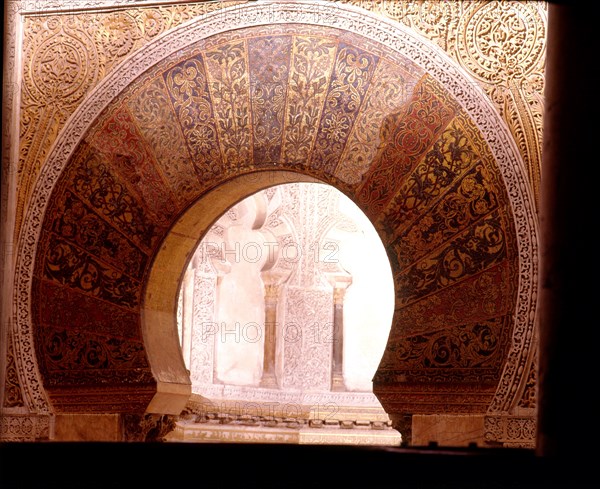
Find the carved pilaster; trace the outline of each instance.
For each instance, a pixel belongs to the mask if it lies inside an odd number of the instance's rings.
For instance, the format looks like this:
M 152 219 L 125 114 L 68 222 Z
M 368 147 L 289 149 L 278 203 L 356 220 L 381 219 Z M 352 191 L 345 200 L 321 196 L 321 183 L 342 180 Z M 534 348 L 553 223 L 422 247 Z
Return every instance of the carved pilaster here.
M 19 381 L 11 338 L 9 337 L 7 344 L 7 361 L 6 374 L 4 388 L 3 408 L 15 408 L 24 406 L 24 402 Z
M 331 348 L 333 324 L 332 297 L 331 291 L 323 288 L 309 288 L 293 286 L 288 286 L 285 299 L 283 378 L 282 385 L 284 389 L 311 389 L 326 390 L 330 389 L 331 369 Z
M 190 374 L 193 385 L 210 384 L 215 380 L 215 338 L 217 330 L 217 325 L 215 321 L 215 313 L 218 295 L 218 283 L 220 278 L 231 270 L 231 265 L 217 256 L 213 256 L 215 250 L 202 248 L 196 256 L 194 261 L 193 282 L 193 314 L 191 340 L 190 369 Z

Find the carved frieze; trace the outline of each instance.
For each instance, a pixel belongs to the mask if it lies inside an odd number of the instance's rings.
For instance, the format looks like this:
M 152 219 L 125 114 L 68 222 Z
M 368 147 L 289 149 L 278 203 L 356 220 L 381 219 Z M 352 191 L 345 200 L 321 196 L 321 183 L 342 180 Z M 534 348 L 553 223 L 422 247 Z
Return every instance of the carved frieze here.
M 491 445 L 497 445 L 515 448 L 535 448 L 536 438 L 536 419 L 533 411 L 520 416 L 518 415 L 489 415 L 484 418 L 484 427 L 485 431 L 484 436 L 485 441 Z

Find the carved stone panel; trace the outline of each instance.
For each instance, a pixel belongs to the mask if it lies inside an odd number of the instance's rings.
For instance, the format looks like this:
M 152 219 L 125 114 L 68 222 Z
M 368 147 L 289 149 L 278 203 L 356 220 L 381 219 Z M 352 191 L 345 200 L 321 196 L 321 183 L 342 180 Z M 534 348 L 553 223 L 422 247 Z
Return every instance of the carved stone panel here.
M 193 391 L 196 384 L 209 383 L 213 382 L 215 328 L 216 324 L 214 313 L 217 288 L 216 287 L 217 277 L 216 273 L 206 273 L 200 269 L 196 269 L 194 275 L 193 308 L 193 318 L 191 338 L 191 359 L 189 368 Z
M 282 363 L 283 367 L 282 388 L 287 389 L 310 390 L 329 390 L 331 385 L 331 370 L 333 331 L 333 294 L 332 290 L 290 286 L 285 289 L 284 302 L 285 313 L 282 318 L 283 330 L 281 335 L 284 342 Z

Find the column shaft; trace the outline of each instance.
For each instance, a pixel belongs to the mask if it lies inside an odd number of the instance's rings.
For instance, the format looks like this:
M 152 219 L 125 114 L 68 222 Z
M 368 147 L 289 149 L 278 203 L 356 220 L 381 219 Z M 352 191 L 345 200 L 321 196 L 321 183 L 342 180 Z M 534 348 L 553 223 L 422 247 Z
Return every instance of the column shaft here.
M 332 384 L 331 389 L 334 391 L 345 391 L 346 389 L 343 374 L 343 354 L 344 332 L 343 309 L 343 301 L 346 289 L 350 282 L 341 284 L 343 286 L 334 286 L 334 309 L 332 359 Z
M 265 286 L 265 328 L 264 347 L 263 370 L 260 387 L 278 388 L 275 370 L 276 360 L 276 331 L 277 311 L 278 289 L 276 286 Z

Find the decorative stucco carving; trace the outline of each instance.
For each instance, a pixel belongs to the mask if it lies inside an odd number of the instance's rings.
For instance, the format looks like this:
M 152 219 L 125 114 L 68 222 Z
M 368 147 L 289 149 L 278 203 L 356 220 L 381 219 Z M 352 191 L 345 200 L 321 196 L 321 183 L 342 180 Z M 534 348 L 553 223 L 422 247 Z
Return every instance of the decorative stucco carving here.
M 3 412 L 2 417 L 0 417 L 0 440 L 5 441 L 32 441 L 47 440 L 50 435 L 51 418 L 47 415 L 35 415 Z
M 461 69 L 444 53 L 405 26 L 353 7 L 325 2 L 265 2 L 258 4 L 233 7 L 202 16 L 201 21 L 180 24 L 186 15 L 198 15 L 193 6 L 155 7 L 160 12 L 181 12 L 171 16 L 170 32 L 159 37 L 158 20 L 152 10 L 85 13 L 74 15 L 24 16 L 30 26 L 25 37 L 25 56 L 23 78 L 21 110 L 22 148 L 19 173 L 22 185 L 18 194 L 17 228 L 14 238 L 22 231 L 17 250 L 17 274 L 13 304 L 15 319 L 12 329 L 17 369 L 23 382 L 23 396 L 31 408 L 41 412 L 49 410 L 41 385 L 34 354 L 30 295 L 36 247 L 41 231 L 40 227 L 52 189 L 74 149 L 89 126 L 110 101 L 148 68 L 185 46 L 216 33 L 253 25 L 303 23 L 344 29 L 364 36 L 412 59 L 455 96 L 462 108 L 477 124 L 491 148 L 507 188 L 519 242 L 519 286 L 512 345 L 502 378 L 490 409 L 499 412 L 507 411 L 514 401 L 515 386 L 520 384 L 526 372 L 528 353 L 532 346 L 537 270 L 536 218 L 534 205 L 536 170 L 526 166 L 522 161 L 535 162 L 538 149 L 541 114 L 539 95 L 544 82 L 542 73 L 544 9 L 529 3 L 503 2 L 501 7 L 475 2 L 457 7 L 434 2 L 355 2 L 403 19 L 418 32 L 427 35 L 450 53 L 454 45 L 473 50 L 474 33 L 480 33 L 485 46 L 467 56 L 456 57 L 466 69 Z M 518 24 L 526 51 L 515 51 L 518 39 L 497 50 L 492 42 L 499 34 L 485 22 L 498 12 L 503 20 L 502 29 Z M 499 60 L 516 60 L 525 66 L 524 72 L 491 73 L 485 66 Z M 86 17 L 97 15 L 104 19 L 107 37 L 91 31 L 96 28 Z M 101 59 L 100 47 L 128 62 L 120 65 Z M 444 8 L 454 16 L 443 28 L 434 21 Z M 50 108 L 35 94 L 53 97 L 58 103 Z M 453 29 L 462 22 L 465 26 L 463 41 Z M 519 99 L 502 98 L 501 94 L 514 96 L 513 87 L 519 87 Z M 78 68 L 89 67 L 89 77 L 80 78 Z M 121 37 L 117 27 L 125 25 L 133 28 Z M 499 121 L 497 108 L 508 106 L 501 113 L 506 124 Z M 472 84 L 472 75 L 483 81 L 481 86 Z M 45 140 L 36 142 L 37 134 L 47 134 Z M 502 85 L 518 79 L 521 85 Z M 61 63 L 50 63 L 60 54 Z M 531 59 L 520 60 L 527 52 Z M 144 49 L 135 51 L 151 39 Z M 115 68 L 108 77 L 109 65 Z M 492 95 L 491 103 L 484 90 Z
M 98 83 L 130 54 L 173 27 L 222 7 L 218 2 L 164 3 L 150 7 L 143 5 L 143 1 L 128 0 L 106 1 L 57 1 L 43 2 L 27 0 L 22 2 L 14 2 L 12 10 L 23 37 L 23 72 L 18 84 L 20 88 L 20 135 L 18 173 L 19 196 L 17 206 L 16 229 L 20 228 L 25 207 L 51 147 L 69 117 Z M 114 11 L 115 6 L 122 7 Z
M 499 113 L 506 122 L 523 158 L 527 163 L 529 182 L 537 201 L 539 197 L 542 131 L 544 74 L 547 19 L 547 2 L 505 0 L 492 2 L 480 1 L 460 2 L 367 0 L 341 0 L 347 3 L 378 13 L 402 23 L 439 46 L 471 74 L 476 82 L 490 97 Z
M 230 8 L 237 2 L 201 2 L 171 5 L 167 1 L 149 7 L 138 1 L 37 2 L 39 1 L 10 1 L 12 15 L 22 16 L 25 52 L 22 82 L 7 82 L 21 88 L 21 133 L 19 170 L 20 184 L 17 224 L 18 230 L 24 208 L 49 149 L 70 115 L 94 86 L 126 57 L 171 28 L 225 6 Z M 546 7 L 544 2 L 503 1 L 499 2 L 448 2 L 426 1 L 409 2 L 381 0 L 343 0 L 335 3 L 357 6 L 388 17 L 404 24 L 438 45 L 470 72 L 492 99 L 518 144 L 521 155 L 528 164 L 529 183 L 538 196 L 541 134 L 544 53 L 545 49 Z M 100 8 L 116 5 L 122 8 L 115 11 L 105 11 Z M 328 6 L 322 6 L 323 17 L 331 14 Z M 241 9 L 228 10 L 231 20 Z M 310 19 L 318 22 L 319 12 L 314 12 Z M 85 9 L 101 9 L 90 13 Z
M 12 339 L 9 337 L 7 348 L 7 359 L 6 376 L 4 388 L 4 399 L 3 408 L 10 408 L 23 407 L 24 403 L 14 355 L 12 344 Z

